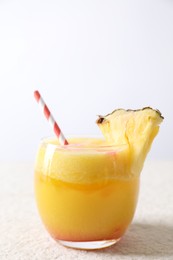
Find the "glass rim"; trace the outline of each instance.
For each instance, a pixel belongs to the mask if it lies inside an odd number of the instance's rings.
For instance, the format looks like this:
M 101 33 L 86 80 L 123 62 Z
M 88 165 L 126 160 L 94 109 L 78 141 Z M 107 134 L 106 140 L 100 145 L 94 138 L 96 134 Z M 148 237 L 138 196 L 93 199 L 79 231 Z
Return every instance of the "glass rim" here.
M 80 142 L 78 143 L 74 143 L 66 145 L 60 145 L 56 136 L 49 136 L 41 138 L 40 143 L 40 145 L 43 145 L 47 147 L 51 147 L 57 150 L 72 151 L 90 151 L 95 150 L 100 151 L 105 150 L 109 151 L 111 150 L 127 148 L 128 146 L 128 144 L 122 144 L 118 145 L 110 144 L 96 144 L 98 143 L 92 144 L 89 143 L 89 144 L 85 146 L 85 142 L 83 146 Z M 103 141 L 105 140 L 103 136 L 93 135 L 69 135 L 67 139 L 68 140 L 74 138 L 85 139 L 90 138 L 88 139 L 103 140 Z M 57 141 L 57 143 L 53 143 L 53 141 Z

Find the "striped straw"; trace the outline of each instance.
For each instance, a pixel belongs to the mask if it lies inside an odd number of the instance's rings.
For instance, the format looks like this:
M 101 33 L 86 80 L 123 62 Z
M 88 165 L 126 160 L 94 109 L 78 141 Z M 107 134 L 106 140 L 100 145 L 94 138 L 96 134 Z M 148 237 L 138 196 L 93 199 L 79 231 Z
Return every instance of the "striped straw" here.
M 34 96 L 45 116 L 48 121 L 53 129 L 58 139 L 60 144 L 63 145 L 67 145 L 68 143 L 62 132 L 60 128 L 56 122 L 48 107 L 47 106 L 39 92 L 39 91 L 35 90 L 37 91 L 34 91 Z

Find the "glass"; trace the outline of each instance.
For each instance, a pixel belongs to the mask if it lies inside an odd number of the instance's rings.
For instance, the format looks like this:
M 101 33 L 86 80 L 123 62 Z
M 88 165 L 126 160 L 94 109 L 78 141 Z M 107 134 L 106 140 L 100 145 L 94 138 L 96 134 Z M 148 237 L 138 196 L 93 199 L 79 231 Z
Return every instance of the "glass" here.
M 106 146 L 101 139 L 91 139 L 81 138 L 76 141 L 70 141 L 73 143 L 63 147 L 58 145 L 57 141 L 50 139 L 44 139 L 41 143 L 37 155 L 35 166 L 35 193 L 38 209 L 42 220 L 47 230 L 54 239 L 65 246 L 80 249 L 97 249 L 107 247 L 116 243 L 120 239 L 127 229 L 133 218 L 135 211 L 137 202 L 139 186 L 139 177 L 131 176 L 123 176 L 120 172 L 125 171 L 128 158 L 125 158 L 128 149 L 126 145 L 118 146 Z

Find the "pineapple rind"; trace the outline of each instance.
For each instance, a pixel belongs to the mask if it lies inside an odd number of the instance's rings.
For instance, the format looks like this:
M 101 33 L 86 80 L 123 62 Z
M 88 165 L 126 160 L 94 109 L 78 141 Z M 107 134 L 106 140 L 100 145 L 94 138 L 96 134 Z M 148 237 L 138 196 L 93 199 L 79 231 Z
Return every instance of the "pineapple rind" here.
M 161 113 L 158 109 L 154 109 L 148 106 L 149 107 L 145 107 L 141 109 L 127 109 L 119 108 L 114 110 L 110 113 L 108 113 L 108 114 L 104 116 L 98 115 L 99 118 L 97 119 L 96 123 L 99 124 L 104 122 L 104 119 L 105 121 L 107 117 L 110 116 L 116 112 L 120 111 L 118 112 L 124 111 L 131 112 L 135 112 L 148 109 L 148 110 L 152 110 L 156 112 L 160 118 L 164 119 L 164 118 Z

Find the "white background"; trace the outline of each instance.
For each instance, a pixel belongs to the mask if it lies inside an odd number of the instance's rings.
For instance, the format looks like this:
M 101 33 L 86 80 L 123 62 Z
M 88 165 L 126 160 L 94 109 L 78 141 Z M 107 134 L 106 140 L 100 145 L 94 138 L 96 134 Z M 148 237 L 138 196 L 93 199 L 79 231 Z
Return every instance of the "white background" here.
M 28 1 L 6 0 L 0 0 L 0 127 L 0 161 L 33 161 L 40 138 L 54 134 L 41 113 L 33 97 L 33 89 L 39 89 L 65 134 L 91 134 L 96 135 L 100 133 L 95 123 L 98 114 L 106 114 L 119 107 L 128 108 L 140 108 L 144 106 L 151 106 L 160 110 L 165 118 L 159 134 L 154 142 L 149 158 L 154 159 L 173 159 L 173 0 L 128 0 L 86 0 L 60 0 L 32 0 Z

